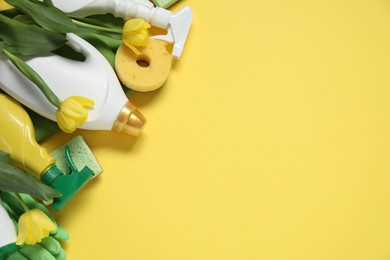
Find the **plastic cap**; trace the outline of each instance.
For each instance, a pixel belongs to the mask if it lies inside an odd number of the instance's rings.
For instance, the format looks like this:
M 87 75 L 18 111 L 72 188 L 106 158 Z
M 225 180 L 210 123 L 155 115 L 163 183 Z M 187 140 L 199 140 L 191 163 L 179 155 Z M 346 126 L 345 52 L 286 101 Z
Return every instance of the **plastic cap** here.
M 52 184 L 58 177 L 63 175 L 63 173 L 54 165 L 51 166 L 51 167 L 47 169 L 41 178 L 41 181 L 46 184 L 46 185 L 51 186 Z
M 123 133 L 131 135 L 138 136 L 141 132 L 146 122 L 145 118 L 137 109 L 131 102 L 127 102 L 118 115 L 113 125 L 112 130 L 118 133 Z

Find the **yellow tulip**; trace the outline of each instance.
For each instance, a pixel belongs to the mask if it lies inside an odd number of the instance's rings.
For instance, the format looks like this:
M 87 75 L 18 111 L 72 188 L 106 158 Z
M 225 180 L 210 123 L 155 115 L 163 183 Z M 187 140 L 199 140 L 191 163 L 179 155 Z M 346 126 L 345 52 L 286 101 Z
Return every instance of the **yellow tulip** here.
M 148 40 L 149 38 L 149 33 L 148 29 L 151 27 L 150 24 L 143 19 L 139 18 L 135 19 L 131 19 L 127 21 L 126 22 L 123 28 L 122 35 L 122 37 L 123 43 L 136 53 L 137 55 L 141 54 L 140 51 L 134 46 L 144 46 Z
M 61 130 L 67 133 L 71 133 L 76 130 L 77 127 L 84 124 L 88 116 L 88 111 L 86 111 L 94 106 L 94 102 L 87 98 L 80 96 L 73 96 L 69 97 L 62 102 L 60 108 L 56 112 L 56 116 L 57 122 Z
M 21 246 L 24 242 L 29 245 L 33 245 L 42 241 L 43 238 L 49 236 L 50 232 L 55 231 L 57 228 L 56 224 L 54 224 L 50 218 L 39 209 L 35 208 L 26 212 L 20 216 L 18 223 L 18 234 L 16 244 Z

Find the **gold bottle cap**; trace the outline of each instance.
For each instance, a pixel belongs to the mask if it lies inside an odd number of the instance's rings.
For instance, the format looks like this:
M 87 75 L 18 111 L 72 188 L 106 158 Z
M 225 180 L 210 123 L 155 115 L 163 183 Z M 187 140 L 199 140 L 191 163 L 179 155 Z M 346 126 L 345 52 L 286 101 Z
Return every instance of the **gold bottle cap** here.
M 122 109 L 118 115 L 112 127 L 112 130 L 118 133 L 123 133 L 135 136 L 138 136 L 141 132 L 146 122 L 145 118 L 137 109 L 131 102 L 127 102 Z

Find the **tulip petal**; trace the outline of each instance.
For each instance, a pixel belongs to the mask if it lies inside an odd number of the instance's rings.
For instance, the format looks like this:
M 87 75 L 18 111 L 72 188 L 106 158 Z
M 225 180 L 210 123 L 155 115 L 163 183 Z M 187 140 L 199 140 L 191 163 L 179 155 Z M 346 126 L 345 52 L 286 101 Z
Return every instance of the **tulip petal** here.
M 122 36 L 122 40 L 125 45 L 127 46 L 134 52 L 138 55 L 142 53 L 134 46 L 145 46 L 149 38 L 149 33 L 148 28 L 152 27 L 151 26 L 151 25 L 143 19 L 139 18 L 135 18 L 137 19 L 131 19 L 126 22 L 123 28 Z
M 127 35 L 123 37 L 123 41 L 132 45 L 138 46 L 142 46 L 146 44 L 147 38 L 140 34 L 135 34 L 137 35 L 130 34 L 132 35 Z
M 81 96 L 72 96 L 69 98 L 71 98 L 75 100 L 83 106 L 88 109 L 92 108 L 94 105 L 95 104 L 94 101 L 88 98 Z
M 94 101 L 88 98 L 81 96 L 73 96 L 69 97 L 62 102 L 59 110 L 57 110 L 56 115 L 57 122 L 61 130 L 67 133 L 70 133 L 76 130 L 77 126 L 84 124 L 88 117 L 88 110 L 94 106 Z
M 31 245 L 41 242 L 43 238 L 49 236 L 50 232 L 56 230 L 56 224 L 53 223 L 50 218 L 46 215 L 39 209 L 35 208 L 35 209 L 26 212 L 19 218 L 18 225 L 18 234 L 16 244 L 21 245 L 24 243 Z
M 66 100 L 62 102 L 61 106 L 61 110 L 64 114 L 65 115 L 71 118 L 77 118 L 81 116 L 85 116 L 85 115 L 87 112 L 85 108 L 79 103 L 75 100 L 71 98 L 67 98 Z
M 71 133 L 75 131 L 77 127 L 76 121 L 66 116 L 59 110 L 57 110 L 56 113 L 56 119 L 59 126 L 62 131 L 66 133 Z
M 28 234 L 28 227 L 25 220 L 24 221 L 23 215 L 22 215 L 19 220 L 18 227 L 18 234 L 16 242 L 17 245 L 22 245 L 26 239 Z
M 143 28 L 144 24 L 146 23 L 144 19 L 140 18 L 137 18 L 133 19 L 129 19 L 129 20 L 125 22 L 123 29 L 124 32 L 129 32 L 138 30 L 142 28 Z
M 135 54 L 140 55 L 141 53 L 136 47 L 130 44 L 126 44 L 126 46 L 130 48 Z
M 149 23 L 145 22 L 142 27 L 142 29 L 147 29 L 151 28 L 151 25 Z

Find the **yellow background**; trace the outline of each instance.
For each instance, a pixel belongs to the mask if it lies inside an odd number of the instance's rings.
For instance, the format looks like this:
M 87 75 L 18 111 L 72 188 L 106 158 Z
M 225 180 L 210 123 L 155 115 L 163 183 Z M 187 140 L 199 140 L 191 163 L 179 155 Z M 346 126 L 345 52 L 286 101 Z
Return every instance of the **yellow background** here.
M 94 180 L 57 216 L 59 221 L 70 233 L 71 237 L 64 245 L 70 260 L 94 259 L 169 260 L 242 260 L 262 259 L 371 260 L 390 259 L 390 3 L 386 0 L 329 0 L 325 1 L 299 0 L 197 1 L 181 0 L 170 10 L 176 10 L 188 4 L 194 12 L 194 20 L 183 56 L 174 65 L 168 81 L 158 92 L 133 94 L 130 98 L 148 119 L 147 125 L 139 139 L 102 131 L 78 131 L 72 135 L 56 134 L 42 143 L 50 151 L 79 134 L 85 138 L 104 170 L 103 174 Z

